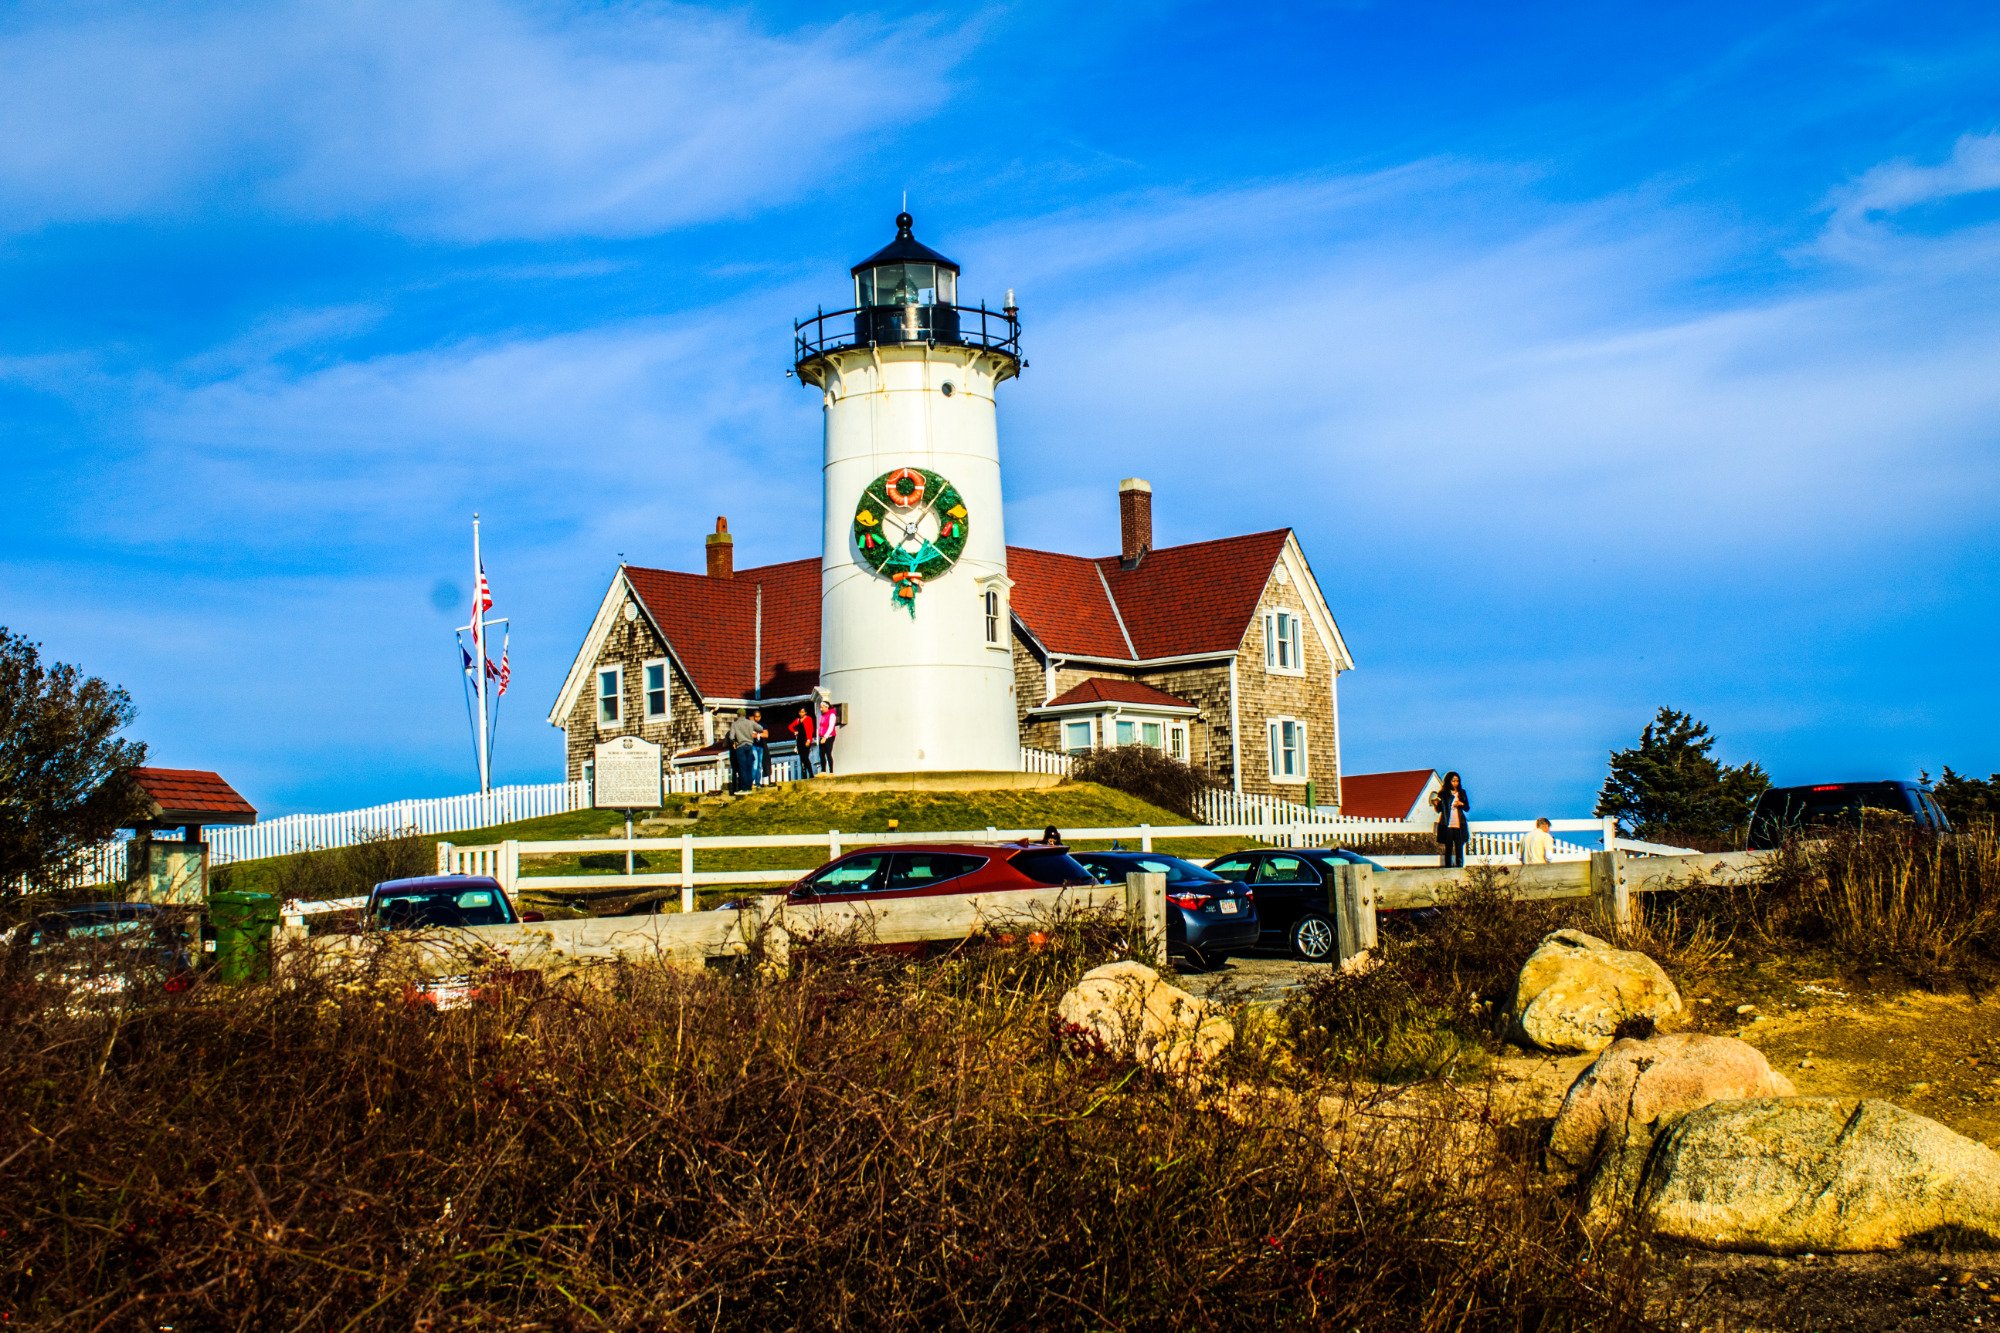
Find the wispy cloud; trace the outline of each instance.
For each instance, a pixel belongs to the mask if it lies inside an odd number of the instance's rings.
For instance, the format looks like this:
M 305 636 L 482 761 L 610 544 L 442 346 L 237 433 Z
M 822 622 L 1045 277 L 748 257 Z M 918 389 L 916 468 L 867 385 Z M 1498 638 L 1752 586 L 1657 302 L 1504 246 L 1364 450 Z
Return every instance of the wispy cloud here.
M 956 42 L 927 23 L 854 20 L 787 32 L 769 30 L 744 11 L 704 11 L 672 5 L 524 9 L 490 0 L 296 0 L 272 6 L 67 11 L 0 29 L 0 227 L 21 229 L 68 221 L 264 210 L 286 217 L 361 221 L 397 231 L 457 240 L 577 235 L 626 236 L 723 216 L 793 197 L 836 168 L 843 146 L 885 124 L 927 115 L 943 96 Z
M 1876 259 L 1907 236 L 1895 227 L 1896 218 L 1930 206 L 2000 191 L 2000 132 L 1962 135 L 1944 160 L 1930 166 L 1903 159 L 1881 163 L 1831 193 L 1827 201 L 1831 213 L 1819 247 L 1828 256 L 1843 260 Z

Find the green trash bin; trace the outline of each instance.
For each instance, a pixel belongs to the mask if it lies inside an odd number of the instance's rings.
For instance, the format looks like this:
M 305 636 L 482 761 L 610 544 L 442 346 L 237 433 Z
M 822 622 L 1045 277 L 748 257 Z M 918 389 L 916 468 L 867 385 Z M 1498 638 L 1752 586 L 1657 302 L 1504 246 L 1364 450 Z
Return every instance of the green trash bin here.
M 280 921 L 280 902 L 274 895 L 250 890 L 223 890 L 209 895 L 209 916 L 216 938 L 216 954 L 219 979 L 226 984 L 236 985 L 269 978 L 272 933 Z

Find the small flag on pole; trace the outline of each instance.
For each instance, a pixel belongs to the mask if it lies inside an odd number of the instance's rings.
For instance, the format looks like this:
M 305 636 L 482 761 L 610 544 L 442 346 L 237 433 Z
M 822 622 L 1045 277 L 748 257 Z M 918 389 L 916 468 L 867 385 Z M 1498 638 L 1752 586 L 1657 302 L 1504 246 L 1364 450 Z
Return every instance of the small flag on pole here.
M 459 645 L 462 659 L 462 672 L 469 677 L 473 674 L 474 662 L 470 653 L 461 642 Z

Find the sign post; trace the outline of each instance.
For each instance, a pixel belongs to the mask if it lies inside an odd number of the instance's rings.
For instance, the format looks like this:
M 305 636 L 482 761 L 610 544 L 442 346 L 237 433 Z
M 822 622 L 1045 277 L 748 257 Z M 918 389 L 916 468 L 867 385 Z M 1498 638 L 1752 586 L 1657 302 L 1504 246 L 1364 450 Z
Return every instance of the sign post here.
M 622 810 L 625 816 L 625 872 L 628 877 L 634 873 L 633 830 L 632 811 L 640 809 L 657 810 L 663 805 L 663 752 L 661 746 L 638 737 L 624 736 L 600 742 L 594 749 L 593 805 L 597 808 Z

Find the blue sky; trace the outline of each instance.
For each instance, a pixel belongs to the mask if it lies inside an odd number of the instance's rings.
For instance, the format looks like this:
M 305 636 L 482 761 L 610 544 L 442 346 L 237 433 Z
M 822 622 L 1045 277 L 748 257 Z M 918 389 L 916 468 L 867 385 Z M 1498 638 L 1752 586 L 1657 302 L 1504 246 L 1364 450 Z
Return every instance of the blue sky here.
M 518 626 L 496 776 L 550 780 L 561 751 L 543 716 L 617 559 L 694 569 L 712 516 L 728 513 L 742 564 L 814 553 L 819 405 L 785 375 L 792 317 L 844 299 L 846 266 L 882 242 L 904 189 L 926 239 L 964 263 L 966 297 L 1019 293 L 1032 365 L 1001 406 L 1012 541 L 1089 554 L 1115 549 L 1117 479 L 1150 477 L 1162 542 L 1294 525 L 1359 662 L 1341 688 L 1348 768 L 1461 767 L 1489 813 L 1583 813 L 1605 763 L 1661 703 L 1690 709 L 1782 781 L 2000 768 L 1995 594 L 2000 545 L 2000 13 L 1982 4 L 1020 5 L 944 11 L 440 2 L 137 6 L 71 2 L 0 9 L 0 621 L 132 691 L 156 762 L 221 769 L 271 814 L 466 790 L 473 774 L 449 635 L 466 601 L 468 515 L 483 511 L 496 599 Z

